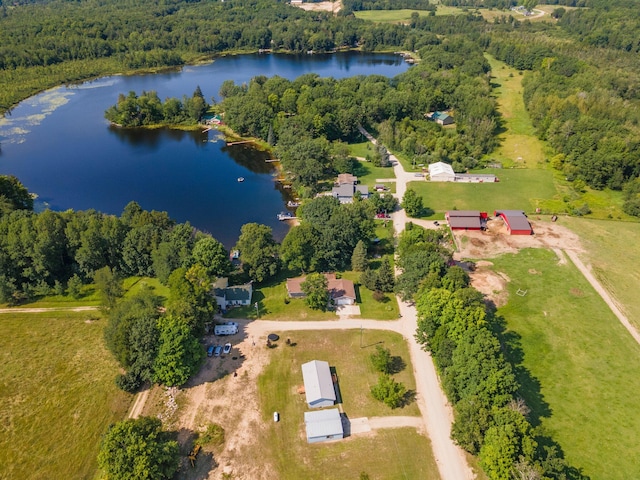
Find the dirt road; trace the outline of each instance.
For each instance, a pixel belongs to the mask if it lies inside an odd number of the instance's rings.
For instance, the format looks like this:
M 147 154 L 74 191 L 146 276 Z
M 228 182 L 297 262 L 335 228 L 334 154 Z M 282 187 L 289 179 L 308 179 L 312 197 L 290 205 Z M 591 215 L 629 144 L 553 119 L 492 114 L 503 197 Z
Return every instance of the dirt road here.
M 399 323 L 400 331 L 408 342 L 416 383 L 416 399 L 424 421 L 427 433 L 431 441 L 434 455 L 442 480 L 456 480 L 473 479 L 474 475 L 466 460 L 463 450 L 454 444 L 450 436 L 453 419 L 453 411 L 441 387 L 432 358 L 429 353 L 424 351 L 416 341 L 414 336 L 417 326 L 417 312 L 414 306 L 398 299 L 402 319 Z M 396 176 L 396 198 L 401 201 L 406 191 L 408 182 L 418 180 L 414 173 L 409 173 L 405 171 L 402 165 L 394 155 L 390 155 L 390 159 L 394 166 L 394 172 Z M 404 229 L 407 222 L 411 221 L 426 228 L 438 228 L 431 222 L 408 218 L 404 210 L 400 209 L 392 214 L 393 223 L 396 234 L 400 234 Z M 376 140 L 360 126 L 359 131 L 370 141 L 376 145 Z M 388 322 L 375 322 L 380 329 Z
M 566 254 L 587 280 L 609 307 L 614 314 L 635 340 L 640 345 L 640 335 L 624 314 L 610 295 L 598 281 L 587 266 L 580 260 L 576 252 L 571 250 L 563 250 Z
M 65 307 L 31 308 L 23 308 L 19 307 L 9 308 L 0 309 L 0 314 L 5 313 L 41 313 L 63 311 L 77 312 L 88 311 L 94 311 L 100 308 L 96 306 L 80 306 L 78 307 Z

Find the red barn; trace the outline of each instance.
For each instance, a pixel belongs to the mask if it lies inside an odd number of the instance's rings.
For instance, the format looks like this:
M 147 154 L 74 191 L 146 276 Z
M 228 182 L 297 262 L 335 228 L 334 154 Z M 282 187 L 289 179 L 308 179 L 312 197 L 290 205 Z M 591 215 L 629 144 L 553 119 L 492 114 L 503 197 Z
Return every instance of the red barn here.
M 494 211 L 494 217 L 501 217 L 505 223 L 505 224 L 510 235 L 529 235 L 533 234 L 532 228 L 526 216 L 523 211 L 515 210 L 504 210 L 500 211 Z
M 449 225 L 452 230 L 481 230 L 482 226 L 482 219 L 486 219 L 486 213 L 477 211 L 465 210 L 455 210 L 445 212 L 445 217 Z

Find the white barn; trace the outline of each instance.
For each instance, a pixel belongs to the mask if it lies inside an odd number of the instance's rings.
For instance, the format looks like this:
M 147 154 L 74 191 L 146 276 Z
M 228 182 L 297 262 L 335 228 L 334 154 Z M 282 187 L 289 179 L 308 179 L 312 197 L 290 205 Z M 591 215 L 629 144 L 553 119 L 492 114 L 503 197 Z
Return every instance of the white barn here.
M 438 163 L 429 164 L 428 169 L 430 180 L 433 181 L 452 182 L 456 180 L 456 176 L 451 165 L 443 162 L 436 162 Z
M 307 403 L 310 408 L 316 408 L 330 406 L 334 405 L 336 400 L 336 396 L 332 378 L 328 362 L 324 361 L 314 360 L 301 365 Z
M 304 413 L 304 418 L 308 443 L 314 443 L 344 438 L 344 432 L 341 418 L 338 408 L 328 409 Z

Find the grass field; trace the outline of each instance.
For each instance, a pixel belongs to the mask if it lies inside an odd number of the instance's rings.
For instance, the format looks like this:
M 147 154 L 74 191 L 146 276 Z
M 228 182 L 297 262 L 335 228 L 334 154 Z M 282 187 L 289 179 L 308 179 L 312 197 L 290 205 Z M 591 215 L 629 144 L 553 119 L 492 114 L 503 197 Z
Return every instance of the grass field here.
M 104 320 L 86 322 L 87 313 L 41 314 L 14 314 L 0 315 L 3 334 L 0 339 L 0 464 L 0 479 L 93 479 L 97 470 L 96 458 L 101 437 L 109 424 L 122 419 L 125 415 L 132 397 L 117 389 L 114 382 L 118 368 L 110 353 L 105 350 L 103 338 Z M 99 314 L 91 311 L 92 318 Z
M 393 356 L 399 356 L 408 365 L 395 377 L 410 389 L 415 388 L 406 342 L 396 333 L 366 330 L 361 334 L 364 348 L 360 348 L 361 331 L 348 331 L 296 332 L 292 339 L 297 345 L 293 347 L 281 346 L 274 350 L 271 362 L 259 379 L 260 401 L 263 417 L 268 426 L 266 436 L 260 440 L 275 463 L 280 479 L 336 479 L 357 478 L 362 471 L 367 472 L 372 479 L 439 479 L 428 439 L 410 428 L 381 430 L 365 437 L 352 437 L 333 443 L 308 445 L 304 435 L 303 412 L 308 411 L 304 395 L 296 393 L 296 388 L 302 384 L 301 364 L 314 359 L 324 359 L 336 368 L 345 412 L 350 419 L 366 416 L 420 415 L 416 404 L 412 403 L 403 408 L 392 410 L 371 397 L 368 389 L 377 382 L 377 376 L 370 363 L 369 356 L 377 342 L 384 342 L 384 347 L 390 349 Z M 273 411 L 280 412 L 281 420 L 277 425 L 271 419 Z
M 366 10 L 354 12 L 355 16 L 360 19 L 380 23 L 404 23 L 410 21 L 412 12 L 417 12 L 421 16 L 428 16 L 430 12 L 428 11 L 423 11 L 408 9 L 400 9 L 396 10 Z
M 93 284 L 89 284 L 82 287 L 82 295 L 78 300 L 69 295 L 54 295 L 41 298 L 35 300 L 21 305 L 27 308 L 70 308 L 82 306 L 100 306 L 101 302 L 100 297 Z M 143 286 L 148 286 L 165 301 L 169 295 L 169 289 L 160 283 L 158 279 L 147 277 L 130 277 L 125 279 L 122 283 L 125 297 L 131 296 L 140 291 Z
M 635 240 L 640 237 L 640 223 L 598 220 L 575 218 L 560 218 L 559 223 L 567 226 L 580 236 L 586 251 L 582 256 L 592 265 L 594 274 L 619 303 L 623 311 L 636 328 L 640 330 L 640 304 L 638 300 L 638 291 L 640 291 L 640 272 L 635 268 L 629 268 L 630 265 L 640 265 L 640 249 Z
M 637 414 L 637 393 L 640 389 L 640 348 L 574 266 L 570 263 L 560 266 L 557 258 L 550 250 L 530 249 L 515 255 L 506 255 L 493 260 L 495 270 L 506 273 L 511 280 L 509 284 L 509 304 L 497 310 L 506 320 L 510 357 L 523 360 L 518 380 L 523 384 L 522 394 L 532 409 L 531 417 L 535 423 L 539 421 L 552 438 L 560 443 L 570 464 L 583 469 L 583 473 L 594 479 L 621 479 L 640 478 L 640 465 L 637 461 L 637 453 L 640 449 L 640 418 Z M 527 290 L 526 297 L 515 295 L 517 289 Z
M 552 172 L 548 170 L 510 169 L 484 169 L 483 173 L 495 173 L 500 181 L 495 183 L 460 183 L 438 182 L 412 182 L 408 185 L 422 196 L 425 206 L 436 212 L 440 212 L 453 209 L 464 210 L 478 210 L 492 212 L 497 209 L 520 209 L 526 212 L 533 212 L 538 207 L 543 207 L 546 199 L 552 199 L 558 195 L 554 184 Z

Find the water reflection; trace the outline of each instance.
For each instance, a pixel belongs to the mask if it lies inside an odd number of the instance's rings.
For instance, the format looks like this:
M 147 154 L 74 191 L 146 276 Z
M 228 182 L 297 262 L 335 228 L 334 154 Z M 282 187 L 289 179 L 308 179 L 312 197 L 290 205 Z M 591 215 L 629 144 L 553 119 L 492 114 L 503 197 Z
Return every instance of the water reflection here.
M 208 135 L 199 130 L 179 130 L 166 128 L 148 129 L 122 128 L 112 125 L 108 127 L 109 132 L 123 142 L 131 146 L 153 148 L 155 151 L 164 139 L 180 142 L 184 140 L 191 140 L 195 146 L 201 148 L 205 146 L 208 139 Z

